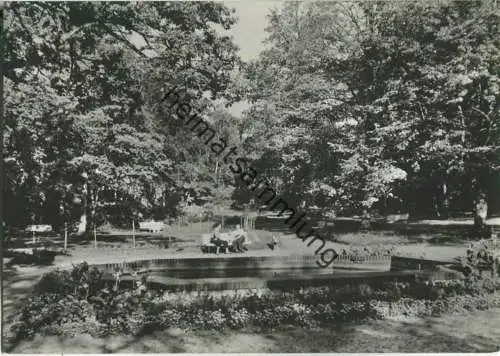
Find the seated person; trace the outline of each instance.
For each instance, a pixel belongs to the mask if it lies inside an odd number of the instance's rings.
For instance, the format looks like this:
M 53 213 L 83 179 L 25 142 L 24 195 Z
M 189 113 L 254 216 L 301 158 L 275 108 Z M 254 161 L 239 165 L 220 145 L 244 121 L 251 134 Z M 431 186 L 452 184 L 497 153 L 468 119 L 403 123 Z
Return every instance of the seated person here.
M 218 223 L 213 227 L 213 238 L 215 238 L 213 239 L 218 238 L 218 237 L 220 233 L 221 225 L 222 224 Z
M 237 224 L 235 229 L 232 233 L 233 236 L 240 236 L 245 234 L 245 230 L 243 230 L 239 224 Z
M 216 253 L 219 253 L 220 247 L 227 247 L 228 245 L 227 241 L 223 240 L 220 237 L 220 233 L 221 225 L 220 223 L 216 225 L 213 231 L 211 240 L 209 241 L 218 247 L 217 248 Z
M 247 250 L 245 246 L 244 247 L 245 237 L 246 236 L 242 235 L 240 236 L 239 236 L 232 241 L 232 246 L 234 250 L 234 251 L 238 252 L 242 252 L 241 253 Z
M 236 238 L 233 239 L 232 244 L 233 249 L 237 252 L 243 252 L 247 250 L 247 249 L 244 245 L 246 241 L 246 234 L 239 224 L 236 226 L 236 230 L 231 234 Z

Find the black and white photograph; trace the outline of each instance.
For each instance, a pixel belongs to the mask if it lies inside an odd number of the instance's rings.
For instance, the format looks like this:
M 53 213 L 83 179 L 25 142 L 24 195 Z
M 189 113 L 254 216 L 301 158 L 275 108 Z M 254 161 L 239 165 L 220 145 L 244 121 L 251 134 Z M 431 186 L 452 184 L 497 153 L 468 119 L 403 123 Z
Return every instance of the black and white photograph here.
M 491 353 L 500 351 L 500 5 L 497 0 L 321 1 L 234 0 L 230 1 L 0 1 L 0 87 L 1 277 L 1 353 L 13 354 L 196 353 Z

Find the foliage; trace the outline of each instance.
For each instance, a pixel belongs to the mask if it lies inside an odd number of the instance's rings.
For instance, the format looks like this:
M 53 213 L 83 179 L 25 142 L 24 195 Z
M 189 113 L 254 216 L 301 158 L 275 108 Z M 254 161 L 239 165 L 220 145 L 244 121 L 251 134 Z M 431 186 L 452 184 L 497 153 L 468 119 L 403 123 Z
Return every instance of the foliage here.
M 9 208 L 5 217 L 9 226 L 23 226 L 32 223 L 46 223 L 61 227 L 65 221 L 75 225 L 83 213 L 88 216 L 88 229 L 107 220 L 121 226 L 139 214 L 157 217 L 175 213 L 172 209 L 178 203 L 177 194 L 194 182 L 205 181 L 206 175 L 193 169 L 197 163 L 185 165 L 181 172 L 172 168 L 185 160 L 184 151 L 193 150 L 194 144 L 174 136 L 169 130 L 171 114 L 158 110 L 162 91 L 181 83 L 187 86 L 193 106 L 205 110 L 215 105 L 203 97 L 208 92 L 214 100 L 225 96 L 230 74 L 237 60 L 231 39 L 214 30 L 218 26 L 228 30 L 235 20 L 230 10 L 220 3 L 40 3 L 12 3 L 7 5 L 5 11 L 6 32 L 5 71 L 5 122 L 4 148 L 6 180 L 4 195 Z
M 440 217 L 445 217 L 451 204 L 462 210 L 477 210 L 477 203 L 492 201 L 496 190 L 493 183 L 498 177 L 498 117 L 500 101 L 498 56 L 500 52 L 498 19 L 500 15 L 497 2 L 491 1 L 450 1 L 436 3 L 374 2 L 287 3 L 282 9 L 271 12 L 268 30 L 269 48 L 262 52 L 258 60 L 247 65 L 245 89 L 252 104 L 245 117 L 248 122 L 255 122 L 252 147 L 260 158 L 256 164 L 277 191 L 286 190 L 292 199 L 342 214 L 361 213 L 364 209 L 385 214 L 402 210 L 416 217 L 421 212 Z
M 82 298 L 87 299 L 91 296 L 95 295 L 103 286 L 103 273 L 95 267 L 90 268 L 86 262 L 76 265 L 74 265 L 71 271 L 57 269 L 43 275 L 37 286 L 37 292 L 40 294 L 52 293 L 63 296 L 66 295 L 71 295 L 77 298 Z
M 175 86 L 189 105 L 215 129 L 217 136 L 252 161 L 260 177 L 289 202 L 305 208 L 319 208 L 330 214 L 390 213 L 399 211 L 446 217 L 452 205 L 458 210 L 476 210 L 476 225 L 485 227 L 482 215 L 498 192 L 499 101 L 499 9 L 496 1 L 442 1 L 435 3 L 290 2 L 269 14 L 268 45 L 256 61 L 241 64 L 233 41 L 216 28 L 229 30 L 236 20 L 231 10 L 218 3 L 179 2 L 145 3 L 9 3 L 5 9 L 5 117 L 4 148 L 6 223 L 13 227 L 46 222 L 60 229 L 66 221 L 73 227 L 85 213 L 88 229 L 107 221 L 120 226 L 128 225 L 132 219 L 151 218 L 161 220 L 183 213 L 187 194 L 193 199 L 192 204 L 218 210 L 230 205 L 241 206 L 252 199 L 253 192 L 245 189 L 226 164 L 182 126 L 163 96 Z M 252 104 L 241 119 L 233 116 L 224 107 L 243 98 Z
M 29 337 L 34 335 L 39 329 L 52 324 L 61 325 L 81 321 L 86 321 L 94 316 L 94 310 L 90 304 L 85 300 L 77 298 L 71 295 L 65 296 L 54 294 L 42 294 L 42 295 L 31 298 L 23 309 L 19 321 L 14 327 L 21 333 L 21 337 Z

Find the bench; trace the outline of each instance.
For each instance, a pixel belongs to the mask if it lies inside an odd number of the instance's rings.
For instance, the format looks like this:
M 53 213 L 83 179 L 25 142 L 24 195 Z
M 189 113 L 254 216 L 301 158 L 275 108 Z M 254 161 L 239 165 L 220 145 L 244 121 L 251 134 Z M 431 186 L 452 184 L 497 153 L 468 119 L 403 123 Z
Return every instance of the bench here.
M 154 232 L 152 233 L 160 232 L 169 226 L 162 222 L 152 221 L 148 221 L 150 222 L 140 222 L 139 225 L 139 230 L 147 231 Z
M 29 225 L 25 230 L 26 232 L 39 233 L 46 233 L 53 232 L 52 226 L 50 225 Z

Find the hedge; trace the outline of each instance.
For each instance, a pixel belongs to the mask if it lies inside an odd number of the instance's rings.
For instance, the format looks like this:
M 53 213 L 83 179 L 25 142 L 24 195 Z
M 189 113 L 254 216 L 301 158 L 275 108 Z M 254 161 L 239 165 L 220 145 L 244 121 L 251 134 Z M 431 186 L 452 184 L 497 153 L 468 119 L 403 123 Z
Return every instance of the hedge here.
M 280 327 L 284 325 L 317 326 L 334 323 L 406 316 L 420 317 L 435 316 L 445 313 L 479 310 L 500 306 L 498 287 L 489 280 L 476 280 L 431 282 L 421 281 L 414 283 L 387 283 L 375 289 L 366 285 L 335 287 L 315 287 L 287 292 L 260 291 L 244 295 L 215 295 L 201 292 L 197 295 L 178 294 L 148 290 L 146 283 L 139 281 L 133 289 L 120 289 L 113 285 L 104 285 L 100 272 L 83 263 L 74 267 L 71 272 L 55 271 L 43 276 L 36 295 L 32 296 L 19 314 L 16 322 L 10 330 L 10 342 L 33 336 L 37 333 L 48 334 L 74 334 L 89 333 L 96 336 L 115 334 L 141 334 L 171 327 L 186 329 L 212 329 L 256 327 L 266 329 Z

